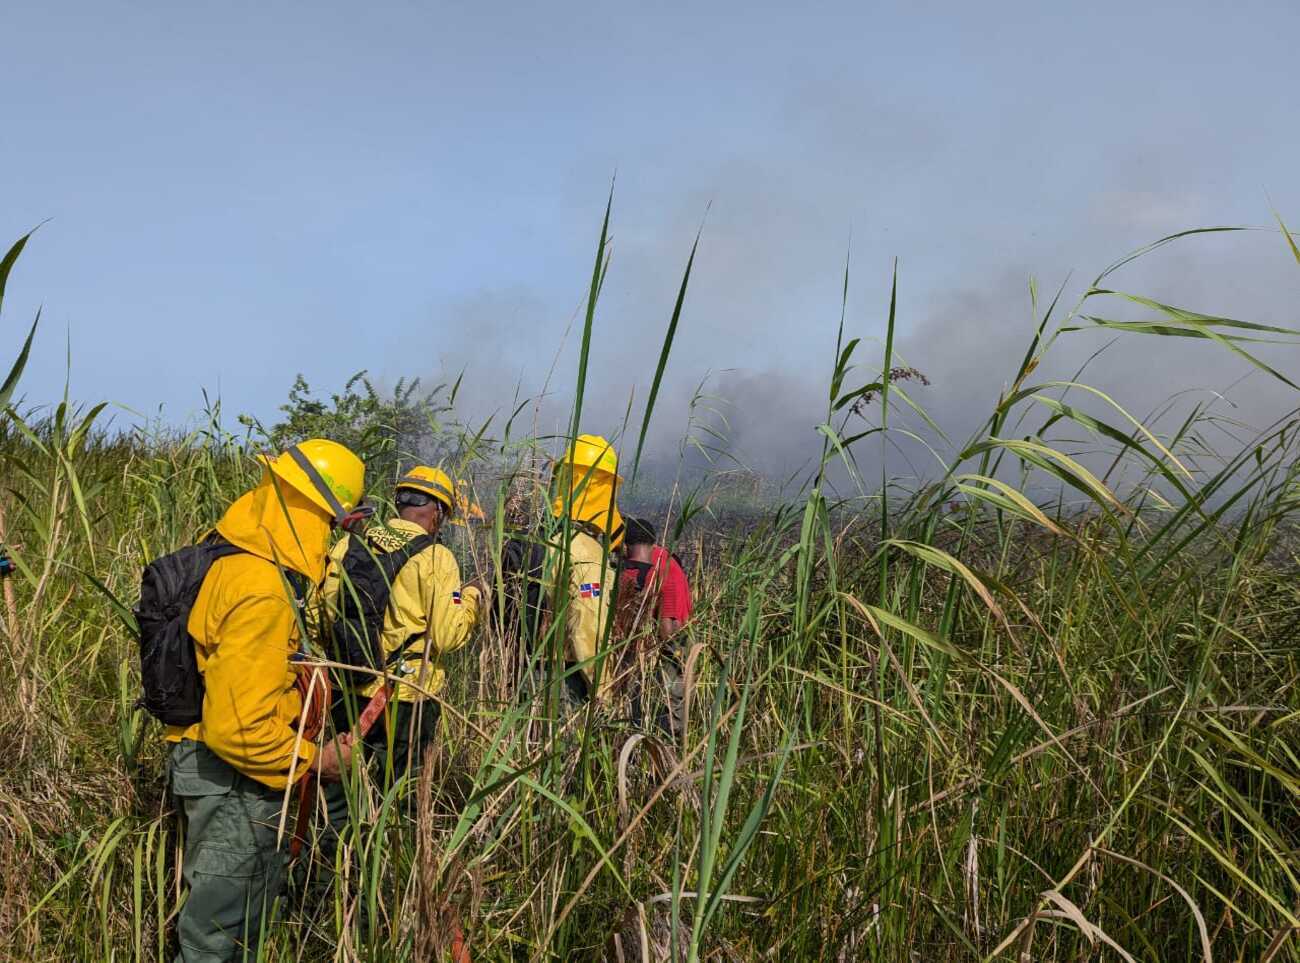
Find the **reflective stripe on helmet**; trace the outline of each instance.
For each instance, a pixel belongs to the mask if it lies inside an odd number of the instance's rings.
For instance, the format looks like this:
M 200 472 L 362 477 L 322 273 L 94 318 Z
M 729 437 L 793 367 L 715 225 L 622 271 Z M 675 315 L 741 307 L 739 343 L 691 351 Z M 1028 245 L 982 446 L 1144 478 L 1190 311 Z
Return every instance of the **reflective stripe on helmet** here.
M 450 505 L 454 500 L 453 494 L 440 484 L 433 480 L 412 475 L 404 475 L 397 480 L 395 488 L 408 487 L 431 493 L 435 492 L 445 497 Z
M 324 499 L 329 506 L 335 517 L 335 521 L 341 523 L 347 514 L 342 504 L 316 468 L 296 444 L 288 449 L 288 453 L 297 465 L 302 469 L 313 486 Z

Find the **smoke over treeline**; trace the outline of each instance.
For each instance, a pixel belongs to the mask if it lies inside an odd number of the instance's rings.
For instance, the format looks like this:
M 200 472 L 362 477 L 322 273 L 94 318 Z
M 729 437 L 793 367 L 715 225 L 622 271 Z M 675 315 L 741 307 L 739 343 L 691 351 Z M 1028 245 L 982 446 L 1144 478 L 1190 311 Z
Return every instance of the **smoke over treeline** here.
M 867 265 L 855 254 L 860 242 L 844 243 L 837 260 L 808 265 L 813 281 L 798 281 L 790 268 L 779 272 L 790 293 L 768 287 L 775 265 L 754 264 L 749 236 L 713 212 L 704 227 L 678 330 L 647 436 L 641 471 L 655 481 L 707 471 L 742 470 L 760 473 L 776 486 L 813 467 L 821 451 L 837 329 L 844 308 L 844 339 L 861 338 L 845 389 L 876 379 L 881 371 L 892 265 L 888 258 Z M 1007 264 L 991 276 L 943 281 L 921 250 L 900 263 L 894 362 L 925 376 L 899 384 L 947 438 L 900 402 L 892 406 L 889 440 L 874 435 L 855 449 L 869 488 L 884 475 L 918 480 L 934 476 L 989 415 L 1014 376 L 1050 303 L 1057 298 L 1047 335 L 1066 322 L 1101 269 L 1138 245 L 1118 242 L 1134 234 L 1107 221 L 1049 251 L 1044 264 Z M 1300 392 L 1213 340 L 1121 333 L 1094 326 L 1089 315 L 1109 320 L 1151 319 L 1156 313 L 1116 297 L 1092 296 L 1055 342 L 1026 384 L 1076 380 L 1103 393 L 1158 434 L 1173 431 L 1196 405 L 1208 415 L 1201 432 L 1206 448 L 1226 456 L 1300 402 Z M 465 369 L 457 411 L 471 423 L 495 413 L 497 427 L 523 399 L 532 399 L 513 426 L 516 433 L 562 434 L 568 429 L 583 311 L 579 300 L 564 324 L 546 320 L 541 302 L 520 290 L 485 295 L 461 307 L 453 326 L 477 333 L 470 357 L 448 349 L 441 362 L 444 381 Z M 619 437 L 626 459 L 632 455 L 691 236 L 685 232 L 683 250 L 668 250 L 649 238 L 622 248 L 615 230 L 607 282 L 597 305 L 582 420 L 585 428 Z M 1187 237 L 1146 255 L 1106 278 L 1105 286 L 1207 314 L 1294 328 L 1300 271 L 1279 230 L 1261 230 Z M 1296 340 L 1280 337 L 1280 342 L 1243 345 L 1285 378 L 1300 371 Z M 1058 426 L 1052 436 L 1088 463 L 1106 464 L 1102 443 L 1077 426 Z M 1075 389 L 1069 403 L 1118 425 L 1128 421 L 1102 398 Z M 877 398 L 833 422 L 850 435 L 879 423 Z M 1032 415 L 1009 428 L 1018 436 L 1037 432 L 1051 412 L 1031 408 Z M 1137 219 L 1144 229 L 1175 215 L 1162 207 Z M 832 477 L 847 495 L 855 485 L 847 471 Z M 519 349 L 548 339 L 549 353 Z M 842 300 L 846 250 L 849 254 L 847 298 Z M 1091 263 L 1061 264 L 1071 251 Z M 1103 256 L 1105 235 L 1117 238 Z M 1169 219 L 1165 232 L 1183 226 Z

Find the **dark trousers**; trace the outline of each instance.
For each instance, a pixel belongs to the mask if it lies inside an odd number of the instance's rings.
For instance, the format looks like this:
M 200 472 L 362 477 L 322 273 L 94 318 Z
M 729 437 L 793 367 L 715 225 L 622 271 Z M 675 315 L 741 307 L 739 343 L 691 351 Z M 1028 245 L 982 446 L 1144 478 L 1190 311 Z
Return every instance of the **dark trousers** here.
M 441 705 L 435 700 L 430 699 L 417 702 L 391 702 L 364 739 L 361 750 L 365 764 L 377 786 L 386 793 L 404 775 L 414 776 L 436 735 Z M 339 839 L 351 820 L 351 807 L 363 787 L 336 782 L 321 787 L 329 822 L 321 837 L 321 854 L 332 863 Z M 347 706 L 341 702 L 334 709 L 336 731 L 349 731 Z M 367 700 L 361 699 L 353 714 L 358 713 Z

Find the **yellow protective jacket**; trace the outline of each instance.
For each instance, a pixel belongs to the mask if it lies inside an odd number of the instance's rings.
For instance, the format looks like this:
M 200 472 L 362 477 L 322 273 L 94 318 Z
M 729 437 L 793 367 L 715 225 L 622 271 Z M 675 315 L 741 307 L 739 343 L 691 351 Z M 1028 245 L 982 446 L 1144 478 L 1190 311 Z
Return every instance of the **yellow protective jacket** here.
M 474 586 L 462 588 L 457 560 L 444 545 L 435 544 L 412 556 L 401 568 L 392 584 L 381 641 L 385 657 L 404 649 L 406 655 L 389 666 L 389 673 L 411 680 L 419 689 L 397 684 L 394 697 L 411 703 L 425 697 L 419 688 L 432 694 L 440 691 L 446 678 L 440 657 L 464 646 L 479 618 L 480 598 Z M 385 526 L 373 526 L 365 535 L 379 551 L 393 551 L 425 532 L 419 525 L 396 517 Z M 323 588 L 323 617 L 327 626 L 337 610 L 342 563 L 352 535 L 346 535 L 332 549 Z M 362 692 L 363 697 L 372 695 L 383 682 L 378 680 Z
M 570 540 L 567 593 L 560 593 L 563 557 L 558 548 L 549 549 L 545 563 L 543 588 L 551 601 L 551 612 L 564 612 L 565 640 L 565 657 L 570 663 L 593 659 L 606 635 L 606 626 L 612 615 L 611 595 L 613 591 L 615 574 L 601 541 L 584 531 L 574 531 Z M 602 664 L 600 685 L 594 696 L 599 699 L 608 696 L 614 674 L 614 659 L 605 659 Z M 596 666 L 594 660 L 581 668 L 590 686 L 594 681 Z
M 323 511 L 288 486 L 279 485 L 279 496 L 265 474 L 260 485 L 233 502 L 215 528 L 219 534 L 245 551 L 218 559 L 209 570 L 189 616 L 188 629 L 196 642 L 196 662 L 204 678 L 205 690 L 201 721 L 187 728 L 167 727 L 166 738 L 172 742 L 185 738 L 200 741 L 239 772 L 273 789 L 281 789 L 301 776 L 315 759 L 316 746 L 305 740 L 294 751 L 302 699 L 295 685 L 297 671 L 289 659 L 299 648 L 299 612 L 281 566 L 315 582 L 322 578 L 330 523 Z

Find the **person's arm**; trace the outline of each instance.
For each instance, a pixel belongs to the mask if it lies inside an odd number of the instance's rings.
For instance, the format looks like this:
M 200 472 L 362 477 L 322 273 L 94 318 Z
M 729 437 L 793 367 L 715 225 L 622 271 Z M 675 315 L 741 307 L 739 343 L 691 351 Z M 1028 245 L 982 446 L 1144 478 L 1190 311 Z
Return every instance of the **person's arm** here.
M 665 564 L 662 581 L 659 610 L 659 631 L 661 639 L 667 639 L 681 630 L 689 615 L 690 607 L 689 587 L 682 568 L 669 556 Z
M 479 609 L 477 591 L 460 589 L 458 567 L 454 556 L 444 546 L 434 546 L 414 556 L 402 567 L 394 581 L 385 618 L 383 641 L 385 659 L 389 662 L 398 651 L 405 651 L 409 657 L 423 651 L 429 660 L 435 661 L 439 654 L 454 651 L 464 645 L 476 623 Z M 415 636 L 421 637 L 420 644 L 411 644 Z
M 480 592 L 476 584 L 461 585 L 459 567 L 454 555 L 444 546 L 435 546 L 432 560 L 432 594 L 429 622 L 434 649 L 440 654 L 455 651 L 465 645 L 477 623 L 482 606 Z
M 213 752 L 243 774 L 271 788 L 280 789 L 299 778 L 316 759 L 316 745 L 304 739 L 294 751 L 297 734 L 293 724 L 281 719 L 280 706 L 294 684 L 295 672 L 288 659 L 295 649 L 295 618 L 292 603 L 282 596 L 251 596 L 231 608 L 215 632 L 217 644 L 204 669 L 205 690 L 200 737 Z
M 662 617 L 659 620 L 659 634 L 660 638 L 665 640 L 670 638 L 678 632 L 684 624 L 681 620 L 672 618 Z

